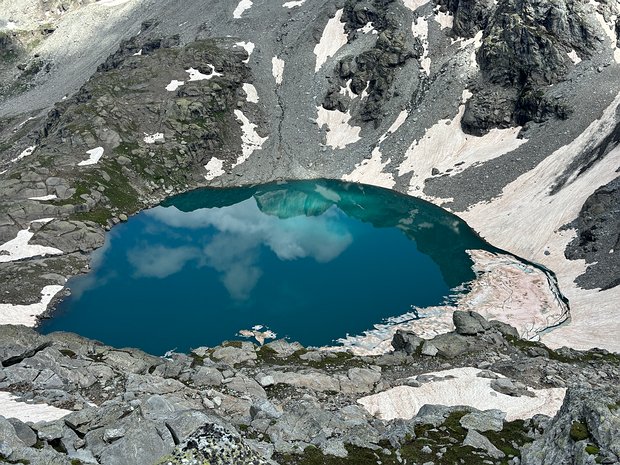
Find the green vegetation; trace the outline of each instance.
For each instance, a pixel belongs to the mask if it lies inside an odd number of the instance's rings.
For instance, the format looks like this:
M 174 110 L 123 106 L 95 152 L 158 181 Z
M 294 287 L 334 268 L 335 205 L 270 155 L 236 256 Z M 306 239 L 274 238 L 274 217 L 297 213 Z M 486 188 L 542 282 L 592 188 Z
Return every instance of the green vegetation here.
M 600 450 L 596 445 L 589 443 L 585 448 L 585 452 L 586 452 L 591 455 L 597 455 L 600 451 Z
M 470 465 L 477 465 L 487 458 L 483 452 L 462 444 L 468 431 L 460 425 L 460 419 L 468 412 L 453 412 L 446 419 L 443 425 L 437 428 L 432 425 L 418 425 L 415 429 L 415 437 L 408 436 L 399 449 L 394 449 L 387 441 L 378 445 L 382 448 L 376 450 L 347 445 L 348 458 L 341 458 L 323 454 L 319 449 L 313 446 L 307 447 L 301 454 L 277 454 L 274 458 L 283 465 L 368 465 L 380 463 L 384 465 L 399 465 L 403 463 L 423 463 L 432 461 L 437 465 L 451 465 L 455 464 Z M 532 440 L 525 435 L 524 422 L 519 420 L 507 423 L 501 432 L 487 432 L 483 434 L 507 456 L 499 462 L 506 465 L 512 456 L 520 457 L 519 447 Z M 446 452 L 438 457 L 437 453 L 444 447 Z
M 322 353 L 322 360 L 304 360 L 299 357 L 310 352 L 306 349 L 301 349 L 296 351 L 288 357 L 281 357 L 275 350 L 268 346 L 262 346 L 257 351 L 258 360 L 264 364 L 282 366 L 291 365 L 306 366 L 311 368 L 324 369 L 346 369 L 354 367 L 362 367 L 367 365 L 363 359 L 359 358 L 348 352 L 338 352 Z
M 570 436 L 572 440 L 577 441 L 588 439 L 590 435 L 586 425 L 578 421 L 573 421 L 570 430 Z

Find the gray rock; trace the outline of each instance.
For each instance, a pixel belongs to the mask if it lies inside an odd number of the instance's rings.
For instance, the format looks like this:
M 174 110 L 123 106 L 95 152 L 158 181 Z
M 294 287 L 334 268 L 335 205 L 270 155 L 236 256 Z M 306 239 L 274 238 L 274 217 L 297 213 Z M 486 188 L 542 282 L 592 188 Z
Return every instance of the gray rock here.
M 198 410 L 184 410 L 176 413 L 170 418 L 165 421 L 167 427 L 173 436 L 175 443 L 179 443 L 185 440 L 202 426 L 209 423 L 220 423 L 214 416 Z
M 320 443 L 320 449 L 325 455 L 329 455 L 337 457 L 344 458 L 348 456 L 348 452 L 344 446 L 343 441 L 335 438 L 331 438 L 327 440 Z
M 122 428 L 109 428 L 104 430 L 103 435 L 103 440 L 108 443 L 111 443 L 125 436 L 125 429 L 121 427 Z
M 102 465 L 115 465 L 142 464 L 153 463 L 163 456 L 172 451 L 174 444 L 171 434 L 164 426 L 157 428 L 154 423 L 136 416 L 134 416 L 127 424 L 127 430 L 125 436 L 103 449 L 100 455 L 100 461 Z
M 437 355 L 438 351 L 437 347 L 432 343 L 428 341 L 425 341 L 422 347 L 421 354 L 427 356 L 433 356 Z
M 197 370 L 191 378 L 195 385 L 200 387 L 203 386 L 218 386 L 222 383 L 223 377 L 220 371 L 215 368 L 211 367 L 202 366 Z
M 474 335 L 485 332 L 486 330 L 490 328 L 490 324 L 479 314 L 477 312 L 469 311 L 454 311 L 453 316 L 453 322 L 457 333 L 463 335 Z
M 7 420 L 13 427 L 18 438 L 23 442 L 25 446 L 30 447 L 34 446 L 37 441 L 37 436 L 35 432 L 27 425 L 21 421 L 15 418 L 11 418 Z
M 499 459 L 505 457 L 505 454 L 492 444 L 486 437 L 474 430 L 470 429 L 467 434 L 463 443 L 463 445 L 472 447 L 478 449 L 482 449 L 489 455 L 494 458 Z
M 231 346 L 219 347 L 214 350 L 212 354 L 212 358 L 223 363 L 233 366 L 240 363 L 256 360 L 258 358 L 253 344 L 245 342 L 243 342 L 241 348 Z
M 500 378 L 492 381 L 490 387 L 494 390 L 503 394 L 515 397 L 519 397 L 525 395 L 534 398 L 535 394 L 528 390 L 526 386 L 522 383 L 514 381 L 508 378 Z
M 473 411 L 465 415 L 460 419 L 460 423 L 463 428 L 470 430 L 475 430 L 481 432 L 490 431 L 494 431 L 498 432 L 502 430 L 505 417 L 507 414 L 499 410 L 493 410 L 479 411 Z
M 253 419 L 258 418 L 265 418 L 276 419 L 281 417 L 283 412 L 282 408 L 273 404 L 269 399 L 265 399 L 255 402 L 251 407 L 250 413 Z
M 416 353 L 420 345 L 424 343 L 424 339 L 421 338 L 414 333 L 410 331 L 406 331 L 398 329 L 394 335 L 391 344 L 393 348 L 397 351 L 403 351 L 410 355 Z
M 7 454 L 4 456 L 10 456 L 13 449 L 19 448 L 25 446 L 24 442 L 20 439 L 15 430 L 14 426 L 7 420 L 3 417 L 0 417 L 0 444 L 6 445 L 5 451 L 2 453 Z

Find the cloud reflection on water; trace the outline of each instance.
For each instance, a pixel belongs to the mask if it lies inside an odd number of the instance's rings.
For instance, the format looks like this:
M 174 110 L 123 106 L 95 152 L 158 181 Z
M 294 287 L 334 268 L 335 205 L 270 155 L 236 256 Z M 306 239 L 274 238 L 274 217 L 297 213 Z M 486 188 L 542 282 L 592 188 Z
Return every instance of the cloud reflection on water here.
M 311 258 L 320 263 L 327 263 L 339 256 L 353 242 L 353 236 L 339 221 L 339 217 L 344 214 L 335 207 L 331 207 L 319 216 L 299 216 L 283 219 L 263 213 L 258 207 L 254 197 L 231 206 L 222 208 L 199 209 L 189 212 L 183 212 L 174 207 L 158 207 L 146 212 L 147 215 L 172 228 L 190 230 L 191 244 L 182 244 L 178 248 L 151 242 L 132 249 L 127 254 L 136 276 L 163 278 L 178 272 L 190 261 L 197 260 L 199 266 L 208 266 L 220 273 L 222 283 L 234 300 L 247 300 L 263 273 L 259 263 L 261 247 L 269 248 L 281 261 Z M 198 231 L 210 229 L 209 234 L 201 235 Z

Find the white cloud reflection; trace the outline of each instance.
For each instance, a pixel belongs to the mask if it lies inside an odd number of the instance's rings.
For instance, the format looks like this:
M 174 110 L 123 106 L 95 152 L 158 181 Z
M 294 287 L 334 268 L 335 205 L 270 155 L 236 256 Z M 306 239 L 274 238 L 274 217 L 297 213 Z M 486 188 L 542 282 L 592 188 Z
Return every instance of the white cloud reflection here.
M 261 212 L 252 198 L 229 207 L 221 208 L 201 209 L 190 212 L 183 212 L 174 207 L 158 207 L 144 213 L 171 227 L 197 230 L 212 227 L 217 231 L 209 242 L 201 248 L 185 246 L 175 248 L 158 245 L 148 246 L 130 251 L 127 256 L 135 271 L 136 275 L 163 278 L 179 271 L 192 259 L 199 260 L 199 265 L 211 267 L 220 273 L 222 282 L 233 299 L 244 300 L 248 298 L 263 273 L 259 266 L 259 252 L 262 246 L 269 248 L 280 260 L 287 261 L 310 257 L 321 263 L 329 262 L 341 254 L 353 241 L 352 235 L 338 221 L 340 213 L 334 206 L 320 216 L 309 217 L 303 216 L 281 219 Z M 197 238 L 198 233 L 191 233 Z

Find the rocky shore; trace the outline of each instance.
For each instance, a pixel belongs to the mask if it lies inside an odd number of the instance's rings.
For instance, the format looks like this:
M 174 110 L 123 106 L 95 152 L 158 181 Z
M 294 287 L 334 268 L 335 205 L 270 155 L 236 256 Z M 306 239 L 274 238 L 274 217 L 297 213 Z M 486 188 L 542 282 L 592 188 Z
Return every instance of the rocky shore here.
M 33 412 L 29 418 L 0 419 L 0 461 L 8 463 L 57 464 L 248 464 L 439 464 L 472 463 L 507 464 L 618 463 L 620 428 L 620 356 L 600 350 L 581 352 L 569 349 L 551 350 L 541 344 L 520 339 L 514 327 L 494 321 L 489 322 L 474 312 L 454 313 L 456 331 L 425 340 L 410 332 L 398 331 L 392 342 L 394 351 L 373 357 L 308 348 L 280 339 L 262 346 L 234 340 L 213 348 L 199 347 L 186 354 L 170 353 L 157 358 L 135 349 L 115 349 L 70 333 L 54 333 L 45 337 L 23 326 L 0 326 L 0 388 L 16 397 L 1 402 L 26 402 Z M 466 372 L 474 376 L 466 384 L 485 388 L 450 390 Z M 425 402 L 429 392 L 445 396 L 440 405 Z M 400 391 L 396 412 L 382 396 L 393 395 Z M 36 407 L 57 409 L 41 411 L 37 420 Z M 504 411 L 493 406 L 506 400 Z M 476 403 L 476 398 L 485 399 L 485 408 Z

